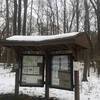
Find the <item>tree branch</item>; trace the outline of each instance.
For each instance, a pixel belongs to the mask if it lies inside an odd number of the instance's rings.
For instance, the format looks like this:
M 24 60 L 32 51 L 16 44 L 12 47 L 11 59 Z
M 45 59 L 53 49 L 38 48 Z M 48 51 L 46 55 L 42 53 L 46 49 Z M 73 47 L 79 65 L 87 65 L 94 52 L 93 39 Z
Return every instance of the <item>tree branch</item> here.
M 93 1 L 91 0 L 90 1 L 95 11 L 95 12 L 97 16 L 97 9 Z

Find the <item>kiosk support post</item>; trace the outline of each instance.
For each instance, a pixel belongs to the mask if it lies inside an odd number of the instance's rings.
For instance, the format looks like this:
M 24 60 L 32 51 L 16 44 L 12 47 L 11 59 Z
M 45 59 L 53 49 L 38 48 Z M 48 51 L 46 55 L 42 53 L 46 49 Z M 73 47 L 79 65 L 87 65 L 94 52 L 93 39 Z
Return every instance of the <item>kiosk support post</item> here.
M 15 82 L 15 95 L 18 95 L 19 93 L 19 69 L 16 69 Z
M 50 62 L 49 55 L 46 51 L 46 75 L 45 88 L 45 98 L 48 99 L 49 97 L 49 83 L 50 71 L 49 73 L 50 69 L 49 71 L 50 66 Z
M 17 59 L 17 63 L 15 67 L 16 67 L 15 80 L 15 95 L 18 95 L 19 93 L 19 70 L 21 61 L 20 60 L 20 55 L 17 51 L 16 55 L 17 55 L 16 61 Z
M 80 96 L 79 87 L 79 71 L 74 71 L 74 75 L 75 83 L 75 100 L 80 100 Z

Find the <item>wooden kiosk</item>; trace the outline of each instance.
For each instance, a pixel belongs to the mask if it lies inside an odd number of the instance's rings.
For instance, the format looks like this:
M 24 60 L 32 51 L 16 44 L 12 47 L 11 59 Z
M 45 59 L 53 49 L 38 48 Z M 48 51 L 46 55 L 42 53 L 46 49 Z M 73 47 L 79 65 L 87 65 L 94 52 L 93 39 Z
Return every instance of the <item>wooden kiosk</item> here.
M 78 79 L 79 81 L 79 75 L 77 71 L 76 71 L 74 76 L 73 74 L 73 60 L 78 61 L 79 59 L 80 52 L 83 51 L 83 50 L 91 47 L 91 43 L 86 33 L 74 32 L 76 33 L 69 33 L 51 36 L 14 36 L 10 37 L 5 40 L 1 40 L 0 43 L 0 47 L 5 47 L 10 48 L 14 50 L 17 56 L 16 57 L 17 61 L 16 68 L 16 75 L 15 94 L 18 94 L 19 92 L 19 86 L 35 86 L 39 87 L 39 86 L 43 87 L 45 83 L 45 97 L 48 98 L 49 98 L 49 88 L 56 88 L 69 90 L 73 90 L 74 86 L 75 85 L 75 100 L 79 100 L 79 84 Z M 73 82 L 73 77 L 75 77 L 75 84 Z

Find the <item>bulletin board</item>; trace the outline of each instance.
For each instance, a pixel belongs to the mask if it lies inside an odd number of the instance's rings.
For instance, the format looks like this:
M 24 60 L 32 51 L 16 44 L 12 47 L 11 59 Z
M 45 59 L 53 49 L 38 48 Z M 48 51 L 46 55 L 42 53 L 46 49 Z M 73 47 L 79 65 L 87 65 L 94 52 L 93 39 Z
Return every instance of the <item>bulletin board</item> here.
M 42 55 L 23 55 L 22 60 L 21 76 L 20 80 L 21 78 L 20 85 L 23 86 L 43 86 L 44 84 L 44 56 Z
M 51 70 L 52 68 L 51 73 L 51 87 L 58 88 L 62 89 L 73 90 L 73 66 L 72 55 L 64 55 L 60 54 L 62 55 L 53 55 L 52 58 L 51 64 L 52 62 L 51 66 L 52 64 L 51 68 L 52 66 Z

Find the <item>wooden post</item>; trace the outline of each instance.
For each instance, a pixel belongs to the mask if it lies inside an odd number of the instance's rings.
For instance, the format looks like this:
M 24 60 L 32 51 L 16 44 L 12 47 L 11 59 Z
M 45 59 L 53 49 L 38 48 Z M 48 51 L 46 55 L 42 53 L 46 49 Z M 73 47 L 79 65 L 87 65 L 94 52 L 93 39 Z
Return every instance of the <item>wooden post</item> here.
M 74 75 L 75 85 L 75 100 L 80 100 L 80 96 L 79 87 L 79 71 L 74 71 Z
M 49 71 L 50 65 L 50 61 L 48 53 L 46 53 L 46 76 L 45 89 L 45 98 L 48 99 L 49 97 L 49 87 L 50 75 L 50 69 Z
M 17 62 L 16 66 L 14 67 L 16 67 L 15 80 L 15 95 L 18 95 L 19 93 L 19 72 L 20 62 L 21 64 L 20 59 L 20 54 L 19 53 L 15 53 L 17 54 L 17 59 L 16 57 Z
M 18 95 L 19 93 L 19 69 L 18 69 L 19 67 L 18 66 L 17 64 L 16 68 L 17 66 L 16 70 L 15 79 L 15 95 Z

